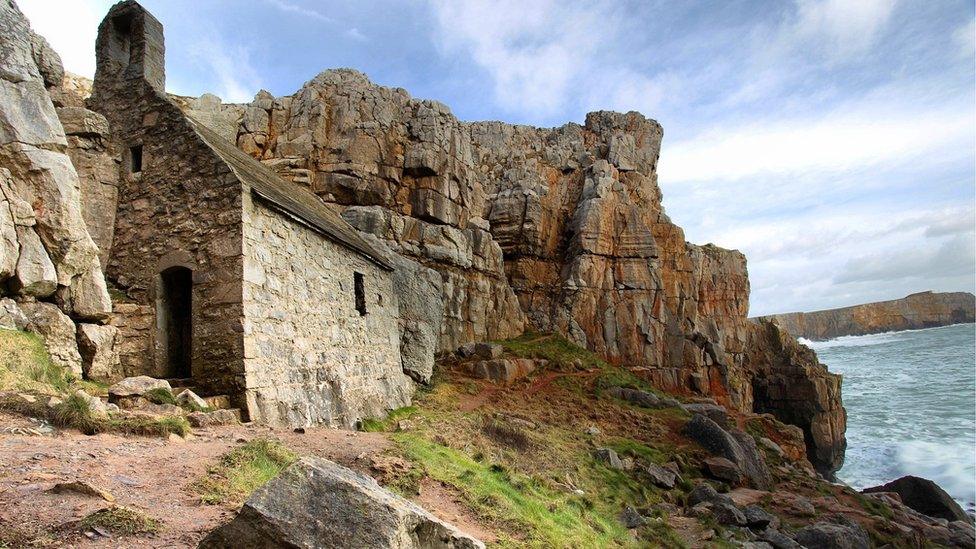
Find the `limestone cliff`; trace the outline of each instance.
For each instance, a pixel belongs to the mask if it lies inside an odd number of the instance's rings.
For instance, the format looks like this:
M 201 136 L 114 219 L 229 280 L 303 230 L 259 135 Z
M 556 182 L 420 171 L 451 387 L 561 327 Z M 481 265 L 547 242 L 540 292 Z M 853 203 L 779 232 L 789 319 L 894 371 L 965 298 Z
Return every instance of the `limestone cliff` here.
M 26 19 L 11 0 L 1 0 L 0 5 L 0 158 L 0 282 L 4 287 L 0 293 L 56 301 L 63 312 L 80 319 L 102 320 L 111 312 L 111 306 L 98 258 L 98 250 L 87 229 L 81 212 L 79 176 L 68 155 L 69 143 L 50 94 L 61 85 L 64 72 L 59 57 L 43 38 L 32 32 Z
M 815 340 L 823 340 L 843 336 L 862 335 L 902 330 L 927 328 L 962 323 L 976 322 L 976 296 L 967 292 L 937 293 L 927 291 L 909 295 L 901 299 L 856 305 L 848 307 L 810 312 L 801 312 L 771 315 L 763 318 L 775 321 L 794 336 Z
M 803 428 L 812 460 L 825 474 L 837 469 L 843 461 L 845 419 L 840 397 L 840 380 L 773 326 L 747 320 L 749 288 L 745 257 L 737 251 L 690 244 L 663 211 L 656 170 L 663 130 L 659 124 L 636 113 L 594 112 L 583 123 L 544 129 L 493 122 L 462 123 L 438 102 L 413 99 L 404 90 L 379 87 L 357 72 L 346 69 L 322 72 L 293 95 L 276 98 L 263 91 L 248 105 L 222 105 L 215 97 L 176 98 L 183 108 L 295 183 L 308 186 L 324 200 L 342 209 L 344 219 L 408 258 L 440 274 L 440 315 L 418 323 L 439 329 L 435 350 L 446 353 L 467 342 L 513 336 L 527 328 L 558 332 L 615 362 L 637 367 L 661 388 L 683 394 L 708 396 L 743 411 L 770 411 Z

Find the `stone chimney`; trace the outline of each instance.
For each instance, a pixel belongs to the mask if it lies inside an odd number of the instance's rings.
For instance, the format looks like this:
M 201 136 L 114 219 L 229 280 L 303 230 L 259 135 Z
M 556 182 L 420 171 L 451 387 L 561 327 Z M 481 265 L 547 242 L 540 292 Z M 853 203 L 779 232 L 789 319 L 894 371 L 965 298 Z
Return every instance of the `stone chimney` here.
M 96 44 L 96 70 L 93 93 L 96 96 L 106 93 L 111 93 L 112 89 L 133 84 L 133 80 L 143 80 L 160 93 L 165 93 L 165 50 L 162 24 L 135 0 L 125 0 L 114 5 L 100 24 Z

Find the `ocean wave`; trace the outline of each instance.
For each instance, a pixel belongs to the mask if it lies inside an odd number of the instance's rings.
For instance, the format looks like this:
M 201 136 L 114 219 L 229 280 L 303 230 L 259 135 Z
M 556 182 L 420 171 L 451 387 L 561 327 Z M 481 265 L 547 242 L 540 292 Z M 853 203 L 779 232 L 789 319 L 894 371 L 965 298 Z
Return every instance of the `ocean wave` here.
M 936 327 L 895 331 L 882 332 L 874 334 L 860 335 L 842 336 L 832 339 L 821 341 L 813 341 L 802 337 L 798 338 L 798 342 L 814 350 L 838 347 L 856 347 L 880 345 L 899 340 L 901 336 L 921 332 L 932 332 L 944 330 L 967 324 L 971 325 L 973 323 L 962 323 Z
M 968 443 L 948 444 L 925 441 L 906 441 L 899 444 L 896 456 L 901 471 L 932 480 L 958 501 L 970 504 L 976 500 L 976 472 L 971 461 L 976 448 Z

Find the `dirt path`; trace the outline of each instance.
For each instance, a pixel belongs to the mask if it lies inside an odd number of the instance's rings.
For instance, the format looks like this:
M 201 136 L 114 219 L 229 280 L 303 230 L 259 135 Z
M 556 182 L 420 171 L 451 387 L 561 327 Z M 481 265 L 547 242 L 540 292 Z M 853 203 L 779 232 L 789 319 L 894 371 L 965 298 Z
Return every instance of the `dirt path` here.
M 11 430 L 32 424 L 24 418 L 0 412 L 0 529 L 13 530 L 32 536 L 45 535 L 51 547 L 193 547 L 209 530 L 232 517 L 236 510 L 225 506 L 202 505 L 190 487 L 221 455 L 248 439 L 265 437 L 278 439 L 298 454 L 324 457 L 369 474 L 370 458 L 390 450 L 392 443 L 382 433 L 362 433 L 323 428 L 308 429 L 302 434 L 256 426 L 231 426 L 196 430 L 192 438 L 180 442 L 103 434 L 91 437 L 68 431 L 46 436 L 10 434 Z M 158 519 L 162 525 L 158 535 L 137 537 L 88 539 L 76 524 L 82 517 L 109 504 L 100 498 L 68 494 L 53 494 L 48 491 L 55 483 L 75 480 L 88 482 L 111 493 L 119 504 L 141 510 Z M 427 483 L 418 502 L 430 504 L 432 513 L 476 534 L 485 533 L 474 518 L 466 515 L 447 488 Z

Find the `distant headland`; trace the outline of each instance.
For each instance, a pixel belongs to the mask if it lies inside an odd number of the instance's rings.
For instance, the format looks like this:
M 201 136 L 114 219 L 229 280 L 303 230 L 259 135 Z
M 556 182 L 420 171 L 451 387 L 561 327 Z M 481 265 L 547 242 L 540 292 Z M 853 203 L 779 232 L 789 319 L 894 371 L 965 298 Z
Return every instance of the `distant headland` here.
M 893 331 L 935 327 L 976 321 L 976 296 L 967 292 L 936 293 L 931 291 L 926 291 L 909 295 L 900 299 L 870 303 L 834 309 L 809 312 L 798 312 L 770 315 L 759 318 L 776 321 L 794 336 L 814 340 L 822 340 L 851 335 L 863 335 Z

